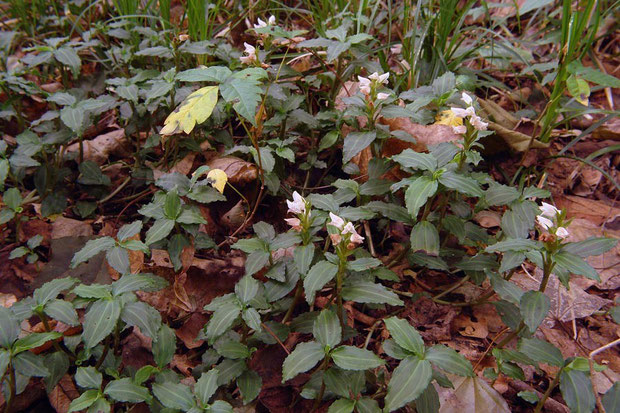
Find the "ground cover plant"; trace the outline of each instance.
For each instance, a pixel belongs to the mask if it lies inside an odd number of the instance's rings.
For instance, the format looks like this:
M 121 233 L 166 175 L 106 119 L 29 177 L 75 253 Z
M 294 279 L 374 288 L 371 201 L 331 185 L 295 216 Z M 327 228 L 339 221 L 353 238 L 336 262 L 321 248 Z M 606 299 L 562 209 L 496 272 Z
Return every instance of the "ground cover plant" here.
M 11 1 L 0 2 L 0 305 L 0 408 L 5 412 L 413 412 L 620 412 L 618 337 L 620 315 L 618 174 L 620 125 L 615 107 L 620 86 L 617 2 L 587 0 L 449 1 L 165 1 Z

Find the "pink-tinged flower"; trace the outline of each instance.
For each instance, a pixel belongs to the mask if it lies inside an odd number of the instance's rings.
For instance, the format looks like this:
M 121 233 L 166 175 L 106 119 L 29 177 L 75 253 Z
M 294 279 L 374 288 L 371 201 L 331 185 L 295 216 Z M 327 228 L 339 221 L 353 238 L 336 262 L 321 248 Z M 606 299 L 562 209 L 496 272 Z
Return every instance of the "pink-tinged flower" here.
M 356 231 L 355 228 L 351 222 L 350 222 L 346 224 L 342 230 L 342 234 L 351 234 L 350 240 L 352 243 L 359 244 L 363 242 L 364 238 L 364 237 L 360 236 Z
M 385 73 L 381 75 L 378 74 L 378 72 L 374 72 L 373 74 L 369 75 L 369 79 L 374 81 L 378 84 L 386 84 L 388 83 L 389 73 Z
M 253 46 L 249 44 L 244 42 L 245 49 L 244 52 L 248 55 L 246 56 L 242 56 L 240 57 L 240 61 L 244 64 L 251 64 L 257 60 L 256 52 L 256 48 Z
M 296 214 L 301 214 L 305 213 L 306 209 L 306 204 L 304 199 L 296 190 L 293 194 L 293 201 L 286 201 L 288 206 L 288 212 L 290 212 Z
M 474 107 L 470 106 L 466 109 L 458 108 L 455 107 L 451 108 L 451 110 L 455 116 L 462 118 L 464 118 L 477 115 L 475 113 Z
M 559 210 L 554 206 L 548 203 L 542 202 L 542 205 L 539 207 L 542 212 L 542 215 L 549 218 L 555 218 L 559 212 Z
M 360 91 L 364 94 L 367 95 L 371 93 L 371 82 L 369 78 L 361 77 L 363 76 L 358 76 L 359 86 Z
M 266 22 L 259 18 L 257 18 L 257 24 L 253 24 L 255 29 L 262 28 L 270 26 L 275 25 L 276 21 L 276 19 L 274 15 L 270 16 L 267 22 Z
M 466 126 L 464 125 L 461 125 L 457 126 L 453 126 L 452 128 L 454 132 L 454 133 L 459 134 L 465 134 L 467 130 Z
M 301 228 L 301 223 L 300 219 L 296 218 L 288 218 L 284 221 L 289 225 L 295 230 L 297 231 L 301 231 L 302 227 Z
M 387 93 L 378 93 L 377 95 L 377 99 L 379 100 L 383 100 L 387 99 L 390 95 Z
M 475 129 L 480 130 L 487 130 L 488 124 L 488 123 L 482 121 L 482 119 L 477 115 L 475 114 L 470 117 L 470 122 Z
M 462 92 L 462 96 L 461 99 L 466 105 L 471 106 L 472 106 L 473 101 L 472 97 L 467 94 L 468 93 Z
M 337 228 L 342 231 L 345 226 L 345 221 L 340 217 L 330 212 L 329 216 L 331 220 L 328 224 L 333 226 Z
M 342 240 L 342 236 L 339 234 L 331 234 L 329 235 L 333 245 L 338 245 Z
M 554 223 L 549 219 L 543 216 L 544 215 L 540 215 L 536 217 L 536 219 L 538 223 L 543 229 L 547 230 L 555 225 L 554 224 Z
M 390 48 L 390 52 L 393 54 L 400 54 L 402 51 L 402 44 L 397 44 Z
M 569 233 L 567 229 L 563 227 L 558 227 L 555 233 L 555 235 L 558 237 L 562 239 L 564 239 L 568 237 L 569 235 Z

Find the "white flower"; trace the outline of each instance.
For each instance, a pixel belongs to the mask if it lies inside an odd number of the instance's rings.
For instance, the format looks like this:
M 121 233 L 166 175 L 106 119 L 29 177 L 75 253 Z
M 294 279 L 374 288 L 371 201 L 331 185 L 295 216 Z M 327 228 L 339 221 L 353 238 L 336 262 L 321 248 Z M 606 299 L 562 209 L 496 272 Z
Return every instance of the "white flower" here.
M 255 61 L 257 60 L 256 52 L 256 48 L 248 43 L 244 42 L 245 49 L 244 52 L 249 56 L 242 56 L 240 57 L 240 61 L 245 64 L 250 64 Z
M 360 91 L 364 94 L 366 95 L 370 94 L 371 90 L 371 81 L 369 78 L 361 77 L 363 76 L 358 76 L 359 86 Z
M 466 109 L 458 108 L 454 107 L 450 109 L 454 114 L 456 116 L 462 118 L 471 117 L 472 115 L 475 116 L 475 112 L 474 107 L 470 106 Z
M 402 44 L 397 44 L 390 48 L 390 52 L 393 54 L 400 54 L 402 51 Z
M 331 220 L 328 224 L 333 226 L 337 228 L 342 231 L 345 226 L 345 224 L 344 220 L 340 217 L 330 212 L 329 216 Z
M 457 126 L 453 126 L 452 128 L 455 134 L 465 134 L 467 130 L 466 126 L 464 125 L 461 125 Z
M 462 98 L 461 99 L 466 105 L 471 106 L 472 106 L 473 101 L 472 97 L 467 94 L 468 93 L 463 92 L 462 94 Z
M 342 234 L 351 234 L 350 241 L 353 243 L 359 244 L 363 242 L 364 238 L 357 233 L 352 223 L 350 222 L 346 224 L 342 230 Z
M 378 93 L 377 95 L 377 99 L 379 100 L 383 100 L 387 99 L 390 95 L 386 93 Z
M 294 229 L 298 231 L 302 230 L 301 229 L 301 223 L 300 219 L 296 218 L 288 218 L 284 221 Z
M 543 229 L 547 230 L 552 227 L 554 226 L 554 224 L 551 220 L 547 218 L 542 215 L 538 215 L 536 218 L 536 219 L 538 223 Z
M 480 130 L 487 130 L 488 124 L 489 123 L 484 122 L 479 116 L 474 113 L 474 114 L 470 116 L 470 122 L 475 129 Z
M 562 239 L 564 239 L 568 237 L 569 235 L 569 233 L 567 229 L 563 227 L 559 227 L 556 231 L 556 236 Z
M 387 84 L 388 82 L 387 80 L 389 76 L 389 73 L 385 73 L 381 75 L 378 74 L 378 72 L 374 72 L 373 74 L 369 75 L 369 79 L 374 81 L 379 84 Z
M 541 203 L 543 204 L 539 207 L 542 212 L 542 215 L 549 218 L 555 218 L 559 212 L 559 210 L 554 206 L 550 204 L 543 202 Z
M 259 18 L 257 18 L 257 24 L 254 24 L 254 28 L 256 29 L 263 28 L 269 26 L 275 25 L 276 21 L 276 19 L 274 15 L 270 16 L 267 22 L 266 22 Z
M 305 213 L 306 209 L 306 204 L 304 199 L 296 190 L 293 194 L 293 201 L 289 201 L 289 200 L 286 201 L 288 206 L 288 212 L 291 212 L 297 214 L 301 214 Z

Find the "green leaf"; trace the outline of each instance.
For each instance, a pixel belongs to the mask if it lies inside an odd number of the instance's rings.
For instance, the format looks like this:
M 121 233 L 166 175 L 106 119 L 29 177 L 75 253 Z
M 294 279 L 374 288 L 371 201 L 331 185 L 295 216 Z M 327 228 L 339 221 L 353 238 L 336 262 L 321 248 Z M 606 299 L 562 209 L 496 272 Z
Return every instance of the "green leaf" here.
M 215 369 L 212 369 L 207 372 L 202 373 L 201 377 L 198 380 L 194 388 L 194 391 L 200 402 L 205 405 L 208 404 L 210 399 L 218 388 L 217 380 L 219 373 L 219 371 Z
M 369 397 L 364 397 L 357 400 L 356 407 L 358 413 L 381 413 L 382 410 L 379 406 L 377 401 Z
M 56 298 L 61 292 L 68 290 L 78 281 L 70 277 L 66 277 L 62 278 L 55 279 L 44 284 L 40 287 L 33 293 L 33 297 L 36 303 L 40 305 L 44 305 L 49 301 Z
M 388 203 L 379 201 L 371 201 L 365 206 L 374 212 L 378 213 L 389 219 L 400 222 L 407 222 L 407 223 L 411 221 L 411 217 L 405 208 L 401 206 L 392 203 Z
M 618 239 L 608 238 L 590 238 L 584 241 L 568 243 L 562 249 L 563 252 L 577 255 L 580 257 L 585 258 L 591 256 L 598 256 L 612 249 L 618 243 Z
M 523 337 L 518 344 L 518 350 L 538 362 L 543 362 L 553 366 L 562 367 L 564 364 L 564 359 L 559 349 L 545 341 L 534 338 L 528 339 Z
M 420 208 L 425 205 L 429 197 L 433 196 L 436 192 L 438 187 L 437 181 L 427 176 L 421 176 L 413 181 L 409 186 L 405 192 L 405 202 L 408 211 L 411 216 L 416 217 Z
M 351 346 L 341 346 L 332 351 L 331 356 L 335 364 L 339 367 L 346 370 L 364 370 L 378 367 L 384 364 L 384 361 L 377 356 L 371 351 Z
M 324 346 L 328 346 L 332 348 L 339 344 L 342 339 L 342 329 L 337 315 L 332 311 L 327 309 L 323 309 L 314 322 L 313 329 L 313 336 Z
M 323 150 L 331 147 L 335 144 L 338 139 L 340 133 L 336 130 L 332 130 L 324 135 L 319 144 L 318 152 L 319 150 L 319 152 L 323 151 Z
M 532 240 L 518 238 L 520 239 L 507 239 L 488 246 L 484 251 L 491 253 L 496 252 L 519 251 L 525 251 L 536 250 L 540 248 L 540 244 Z
M 47 393 L 49 393 L 54 389 L 62 377 L 67 373 L 70 366 L 70 362 L 68 356 L 63 352 L 56 351 L 45 356 L 44 364 L 49 369 L 49 375 L 44 378 Z M 3 374 L 2 361 L 0 360 L 0 376 Z M 0 351 L 0 358 L 2 358 L 2 351 Z
M 384 320 L 386 326 L 392 337 L 398 345 L 405 349 L 422 357 L 425 353 L 424 343 L 421 336 L 415 328 L 409 324 L 407 320 L 395 317 L 391 317 Z
M 298 344 L 294 350 L 284 359 L 282 374 L 282 384 L 298 375 L 311 369 L 320 361 L 325 357 L 323 346 L 317 342 L 312 341 Z
M 83 331 L 82 337 L 85 344 L 86 348 L 92 348 L 98 344 L 113 331 L 120 315 L 121 307 L 119 301 L 112 299 L 102 299 L 93 303 L 88 310 L 84 318 Z
M 206 326 L 206 336 L 210 342 L 212 341 L 226 332 L 238 318 L 241 311 L 239 304 L 235 302 L 230 302 L 223 305 L 214 312 Z
M 437 159 L 431 154 L 423 153 L 416 152 L 411 149 L 406 149 L 399 154 L 392 157 L 393 160 L 405 167 L 416 169 L 425 170 L 432 172 L 434 172 L 438 167 Z
M 381 261 L 375 258 L 369 257 L 363 257 L 347 262 L 347 268 L 352 271 L 357 271 L 359 272 L 369 270 L 378 266 L 381 265 Z
M 576 101 L 585 106 L 588 106 L 588 99 L 590 95 L 590 88 L 588 84 L 585 80 L 580 77 L 574 75 L 570 75 L 566 80 L 566 86 L 569 93 Z
M 145 244 L 149 245 L 158 241 L 166 237 L 171 232 L 175 225 L 175 221 L 164 218 L 156 220 L 149 230 L 147 231 L 145 239 Z
M 98 390 L 88 390 L 82 394 L 76 399 L 70 402 L 68 413 L 81 411 L 87 409 L 92 405 L 100 398 L 100 394 Z
M 560 383 L 560 389 L 563 397 L 570 410 L 575 413 L 589 413 L 593 411 L 596 403 L 590 380 L 585 373 L 577 370 L 564 370 L 561 372 Z
M 218 385 L 224 385 L 229 383 L 233 380 L 240 376 L 243 372 L 247 370 L 246 360 L 240 359 L 236 360 L 224 359 L 220 364 L 215 367 L 219 372 L 218 379 Z
M 254 251 L 248 255 L 245 264 L 245 270 L 246 276 L 250 276 L 258 272 L 264 268 L 268 264 L 271 253 L 266 251 Z
M 121 319 L 129 326 L 135 326 L 139 328 L 142 333 L 156 341 L 161 324 L 162 326 L 161 314 L 154 308 L 142 301 L 134 302 L 125 304 L 121 312 Z
M 239 388 L 243 401 L 244 405 L 246 405 L 254 400 L 259 395 L 262 385 L 262 380 L 256 371 L 250 370 L 246 370 L 242 375 L 237 378 L 237 385 Z
M 344 138 L 343 151 L 343 164 L 345 164 L 367 147 L 376 139 L 376 131 L 370 132 L 351 132 Z
M 537 393 L 530 391 L 520 391 L 520 392 L 516 394 L 522 399 L 528 402 L 529 403 L 534 404 L 538 403 L 539 399 Z
M 505 205 L 509 204 L 519 198 L 520 194 L 518 190 L 514 187 L 497 184 L 491 184 L 485 193 L 485 197 L 487 202 L 490 206 L 501 205 Z
M 338 271 L 338 266 L 327 261 L 320 261 L 312 267 L 304 279 L 303 284 L 306 297 L 306 301 L 310 304 L 314 304 L 315 292 L 323 288 L 323 286 L 333 279 Z
M 251 353 L 248 347 L 244 344 L 237 341 L 229 340 L 218 340 L 215 344 L 215 348 L 218 354 L 224 357 L 231 359 L 245 359 L 249 357 Z
M 344 370 L 337 367 L 332 367 L 327 370 L 323 376 L 323 379 L 326 386 L 326 390 L 330 391 L 342 397 L 348 398 L 352 396 L 354 397 L 360 393 L 363 389 L 366 381 L 364 371 L 356 371 Z
M 103 174 L 98 164 L 92 161 L 85 161 L 80 163 L 78 168 L 80 172 L 80 176 L 77 182 L 83 185 L 101 185 L 110 186 L 110 178 Z
M 72 70 L 75 75 L 79 74 L 80 69 L 81 65 L 81 61 L 76 51 L 72 48 L 68 46 L 64 46 L 53 51 L 55 59 L 64 65 L 69 66 Z
M 175 191 L 167 192 L 164 205 L 164 213 L 167 218 L 174 221 L 178 218 L 181 212 L 181 199 Z
M 94 367 L 79 367 L 76 372 L 75 376 L 75 380 L 78 385 L 79 386 L 86 389 L 100 389 L 103 379 L 102 374 Z
M 176 336 L 174 330 L 165 324 L 162 324 L 157 336 L 157 339 L 153 341 L 152 350 L 156 364 L 159 368 L 163 368 L 169 363 L 170 363 L 176 351 Z
M 94 239 L 88 241 L 82 249 L 76 253 L 71 261 L 71 268 L 75 268 L 79 264 L 87 261 L 91 258 L 104 251 L 106 251 L 114 247 L 116 243 L 114 239 L 108 236 Z
M 247 304 L 255 297 L 258 292 L 259 286 L 259 282 L 250 275 L 245 275 L 247 276 L 242 277 L 235 286 L 235 293 L 239 299 L 242 303 Z
M 464 376 L 473 377 L 474 373 L 470 362 L 463 356 L 454 350 L 444 345 L 435 345 L 427 350 L 425 358 L 436 366 L 449 373 Z
M 264 241 L 258 238 L 249 238 L 247 239 L 239 239 L 236 243 L 231 245 L 231 248 L 240 250 L 248 254 L 249 254 L 255 251 L 266 251 L 267 246 Z
M 192 93 L 168 116 L 164 122 L 165 126 L 161 129 L 160 134 L 167 135 L 183 132 L 188 134 L 194 129 L 195 125 L 203 123 L 206 119 L 210 117 L 217 103 L 219 90 L 217 86 L 206 86 Z
M 65 125 L 74 132 L 78 136 L 82 135 L 84 130 L 85 117 L 85 113 L 83 109 L 77 107 L 65 106 L 60 112 L 60 118 Z
M 450 171 L 445 171 L 438 179 L 440 183 L 448 188 L 455 190 L 461 193 L 466 195 L 478 197 L 482 197 L 484 193 L 480 188 L 480 186 L 476 180 L 470 177 L 464 176 L 456 172 Z
M 247 326 L 256 331 L 259 332 L 261 331 L 261 320 L 260 315 L 256 309 L 249 307 L 244 309 L 242 313 L 242 318 L 247 325 Z
M 56 320 L 64 323 L 71 326 L 75 326 L 79 324 L 78 314 L 75 309 L 71 303 L 63 300 L 54 299 L 50 301 L 45 305 L 44 310 L 45 314 L 52 318 Z
M 558 266 L 573 274 L 582 275 L 593 280 L 600 281 L 600 278 L 597 271 L 588 264 L 581 258 L 575 254 L 570 253 L 564 250 L 562 250 L 552 256 L 557 266 Z
M 620 411 L 620 382 L 617 381 L 605 394 L 602 398 L 602 402 L 603 406 L 607 412 L 616 412 Z
M 251 79 L 243 79 L 230 77 L 225 82 L 220 85 L 220 92 L 222 96 L 228 103 L 232 103 L 235 110 L 238 114 L 247 120 L 253 125 L 256 126 L 255 116 L 256 110 L 261 100 L 262 90 L 259 86 L 259 82 Z
M 119 402 L 139 403 L 151 399 L 150 391 L 145 387 L 140 386 L 132 382 L 130 378 L 122 378 L 120 379 L 109 382 L 104 391 L 104 394 Z
M 227 67 L 221 66 L 213 66 L 209 67 L 204 67 L 193 69 L 191 69 L 180 72 L 176 75 L 176 79 L 183 82 L 216 82 L 220 83 L 227 79 L 232 73 Z
M 523 217 L 519 214 L 513 211 L 508 211 L 502 216 L 501 223 L 501 227 L 507 236 L 511 238 L 527 238 L 530 227 L 528 220 Z
M 154 383 L 152 386 L 152 391 L 155 396 L 165 407 L 172 409 L 179 409 L 183 411 L 189 411 L 194 405 L 194 397 L 189 387 L 180 383 L 165 382 L 167 383 Z
M 293 253 L 295 265 L 297 266 L 298 271 L 303 277 L 308 273 L 310 266 L 314 257 L 315 247 L 313 243 L 309 243 L 311 244 L 296 247 Z
M 12 348 L 12 352 L 14 355 L 25 351 L 39 347 L 51 340 L 55 340 L 62 337 L 62 333 L 56 332 L 47 332 L 43 333 L 31 333 L 24 337 L 14 342 Z
M 395 306 L 404 305 L 396 293 L 392 292 L 382 285 L 367 281 L 359 281 L 349 282 L 342 290 L 342 297 L 346 300 L 362 303 L 387 304 Z
M 110 289 L 108 285 L 92 284 L 93 285 L 79 284 L 71 291 L 75 294 L 80 297 L 90 299 L 111 298 Z
M 425 390 L 416 398 L 415 402 L 416 412 L 419 413 L 435 413 L 439 412 L 440 407 L 440 403 L 439 396 L 435 388 L 432 384 L 429 384 Z
M 49 371 L 45 365 L 45 361 L 43 357 L 30 352 L 26 351 L 13 356 L 12 359 L 12 364 L 16 371 L 18 373 L 27 378 L 32 376 L 37 377 L 45 377 L 49 375 Z
M 391 411 L 397 410 L 412 401 L 418 398 L 427 387 L 432 379 L 432 368 L 430 362 L 426 360 L 421 360 L 414 356 L 410 356 L 400 362 L 399 366 L 395 369 L 388 385 L 388 392 L 385 398 L 386 410 Z
M 504 279 L 494 272 L 489 271 L 487 274 L 490 280 L 494 291 L 504 300 L 511 302 L 512 304 L 519 305 L 521 298 L 523 294 L 523 290 L 519 287 L 513 283 Z
M 414 226 L 410 234 L 411 248 L 414 251 L 423 251 L 427 254 L 433 256 L 439 256 L 439 234 L 436 227 L 431 223 L 427 221 L 421 221 Z
M 121 274 L 126 274 L 131 272 L 128 251 L 120 246 L 115 246 L 110 249 L 106 251 L 106 258 L 108 262 L 113 269 L 117 271 Z
M 356 403 L 355 401 L 347 398 L 342 398 L 344 399 L 339 399 L 333 402 L 328 408 L 327 413 L 350 413 L 354 410 Z
M 143 274 L 128 274 L 124 275 L 118 280 L 112 283 L 112 295 L 119 296 L 124 293 L 137 291 L 139 290 L 147 292 L 151 292 L 160 290 L 168 285 L 168 283 L 164 278 L 148 273 Z
M 520 303 L 520 310 L 524 321 L 530 331 L 534 332 L 546 316 L 550 308 L 550 299 L 544 293 L 537 291 L 528 291 L 521 296 Z

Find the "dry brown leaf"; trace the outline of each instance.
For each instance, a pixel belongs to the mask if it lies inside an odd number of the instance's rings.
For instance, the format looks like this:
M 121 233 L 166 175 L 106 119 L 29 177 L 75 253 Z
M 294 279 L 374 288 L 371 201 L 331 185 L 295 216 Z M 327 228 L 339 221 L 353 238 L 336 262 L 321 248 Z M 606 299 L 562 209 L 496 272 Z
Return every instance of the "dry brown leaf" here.
M 205 325 L 208 319 L 207 315 L 195 312 L 197 313 L 192 313 L 182 326 L 176 329 L 175 332 L 176 336 L 181 340 L 188 349 L 199 348 L 204 342 L 204 340 L 195 340 Z
M 589 221 L 596 225 L 601 225 L 605 223 L 611 223 L 620 217 L 620 208 L 608 204 L 602 201 L 594 200 L 576 196 L 564 195 L 560 195 L 553 197 L 557 207 L 563 209 L 567 209 L 568 217 L 584 219 Z
M 233 156 L 227 156 L 211 159 L 207 164 L 212 169 L 221 169 L 227 174 L 229 182 L 233 184 L 244 184 L 255 181 L 258 177 L 258 170 L 255 165 Z
M 11 307 L 16 301 L 17 303 L 17 298 L 14 294 L 0 293 L 0 306 L 7 308 Z
M 492 228 L 499 227 L 501 223 L 501 216 L 498 212 L 494 211 L 485 210 L 479 212 L 474 216 L 474 220 L 481 226 L 485 228 Z
M 439 386 L 435 386 L 439 395 L 441 405 L 439 413 L 462 413 L 466 412 L 479 413 L 485 412 L 502 413 L 510 413 L 510 409 L 508 405 L 501 395 L 482 379 L 476 376 L 472 377 L 464 377 L 448 375 L 454 386 L 454 389 L 447 389 Z
M 56 387 L 49 393 L 48 398 L 50 403 L 58 413 L 67 413 L 69 409 L 69 406 L 72 400 L 80 396 L 80 394 L 76 388 L 70 375 L 65 375 L 60 380 Z
M 89 222 L 76 220 L 60 216 L 52 224 L 51 238 L 54 239 L 73 236 L 93 236 L 93 230 Z
M 605 140 L 605 139 L 616 140 L 620 140 L 620 118 L 615 117 L 602 125 L 592 132 L 592 136 L 593 138 Z
M 124 129 L 117 129 L 98 136 L 93 139 L 83 141 L 84 155 L 84 160 L 90 160 L 99 164 L 103 164 L 113 155 L 123 157 L 131 155 L 131 149 L 125 137 L 125 133 Z M 79 153 L 79 144 L 75 143 L 67 147 L 67 153 Z
M 484 339 L 488 337 L 489 333 L 488 329 L 485 323 L 478 321 L 474 321 L 468 316 L 462 313 L 455 318 L 453 322 L 455 327 L 462 336 L 468 337 L 472 337 L 477 338 Z

